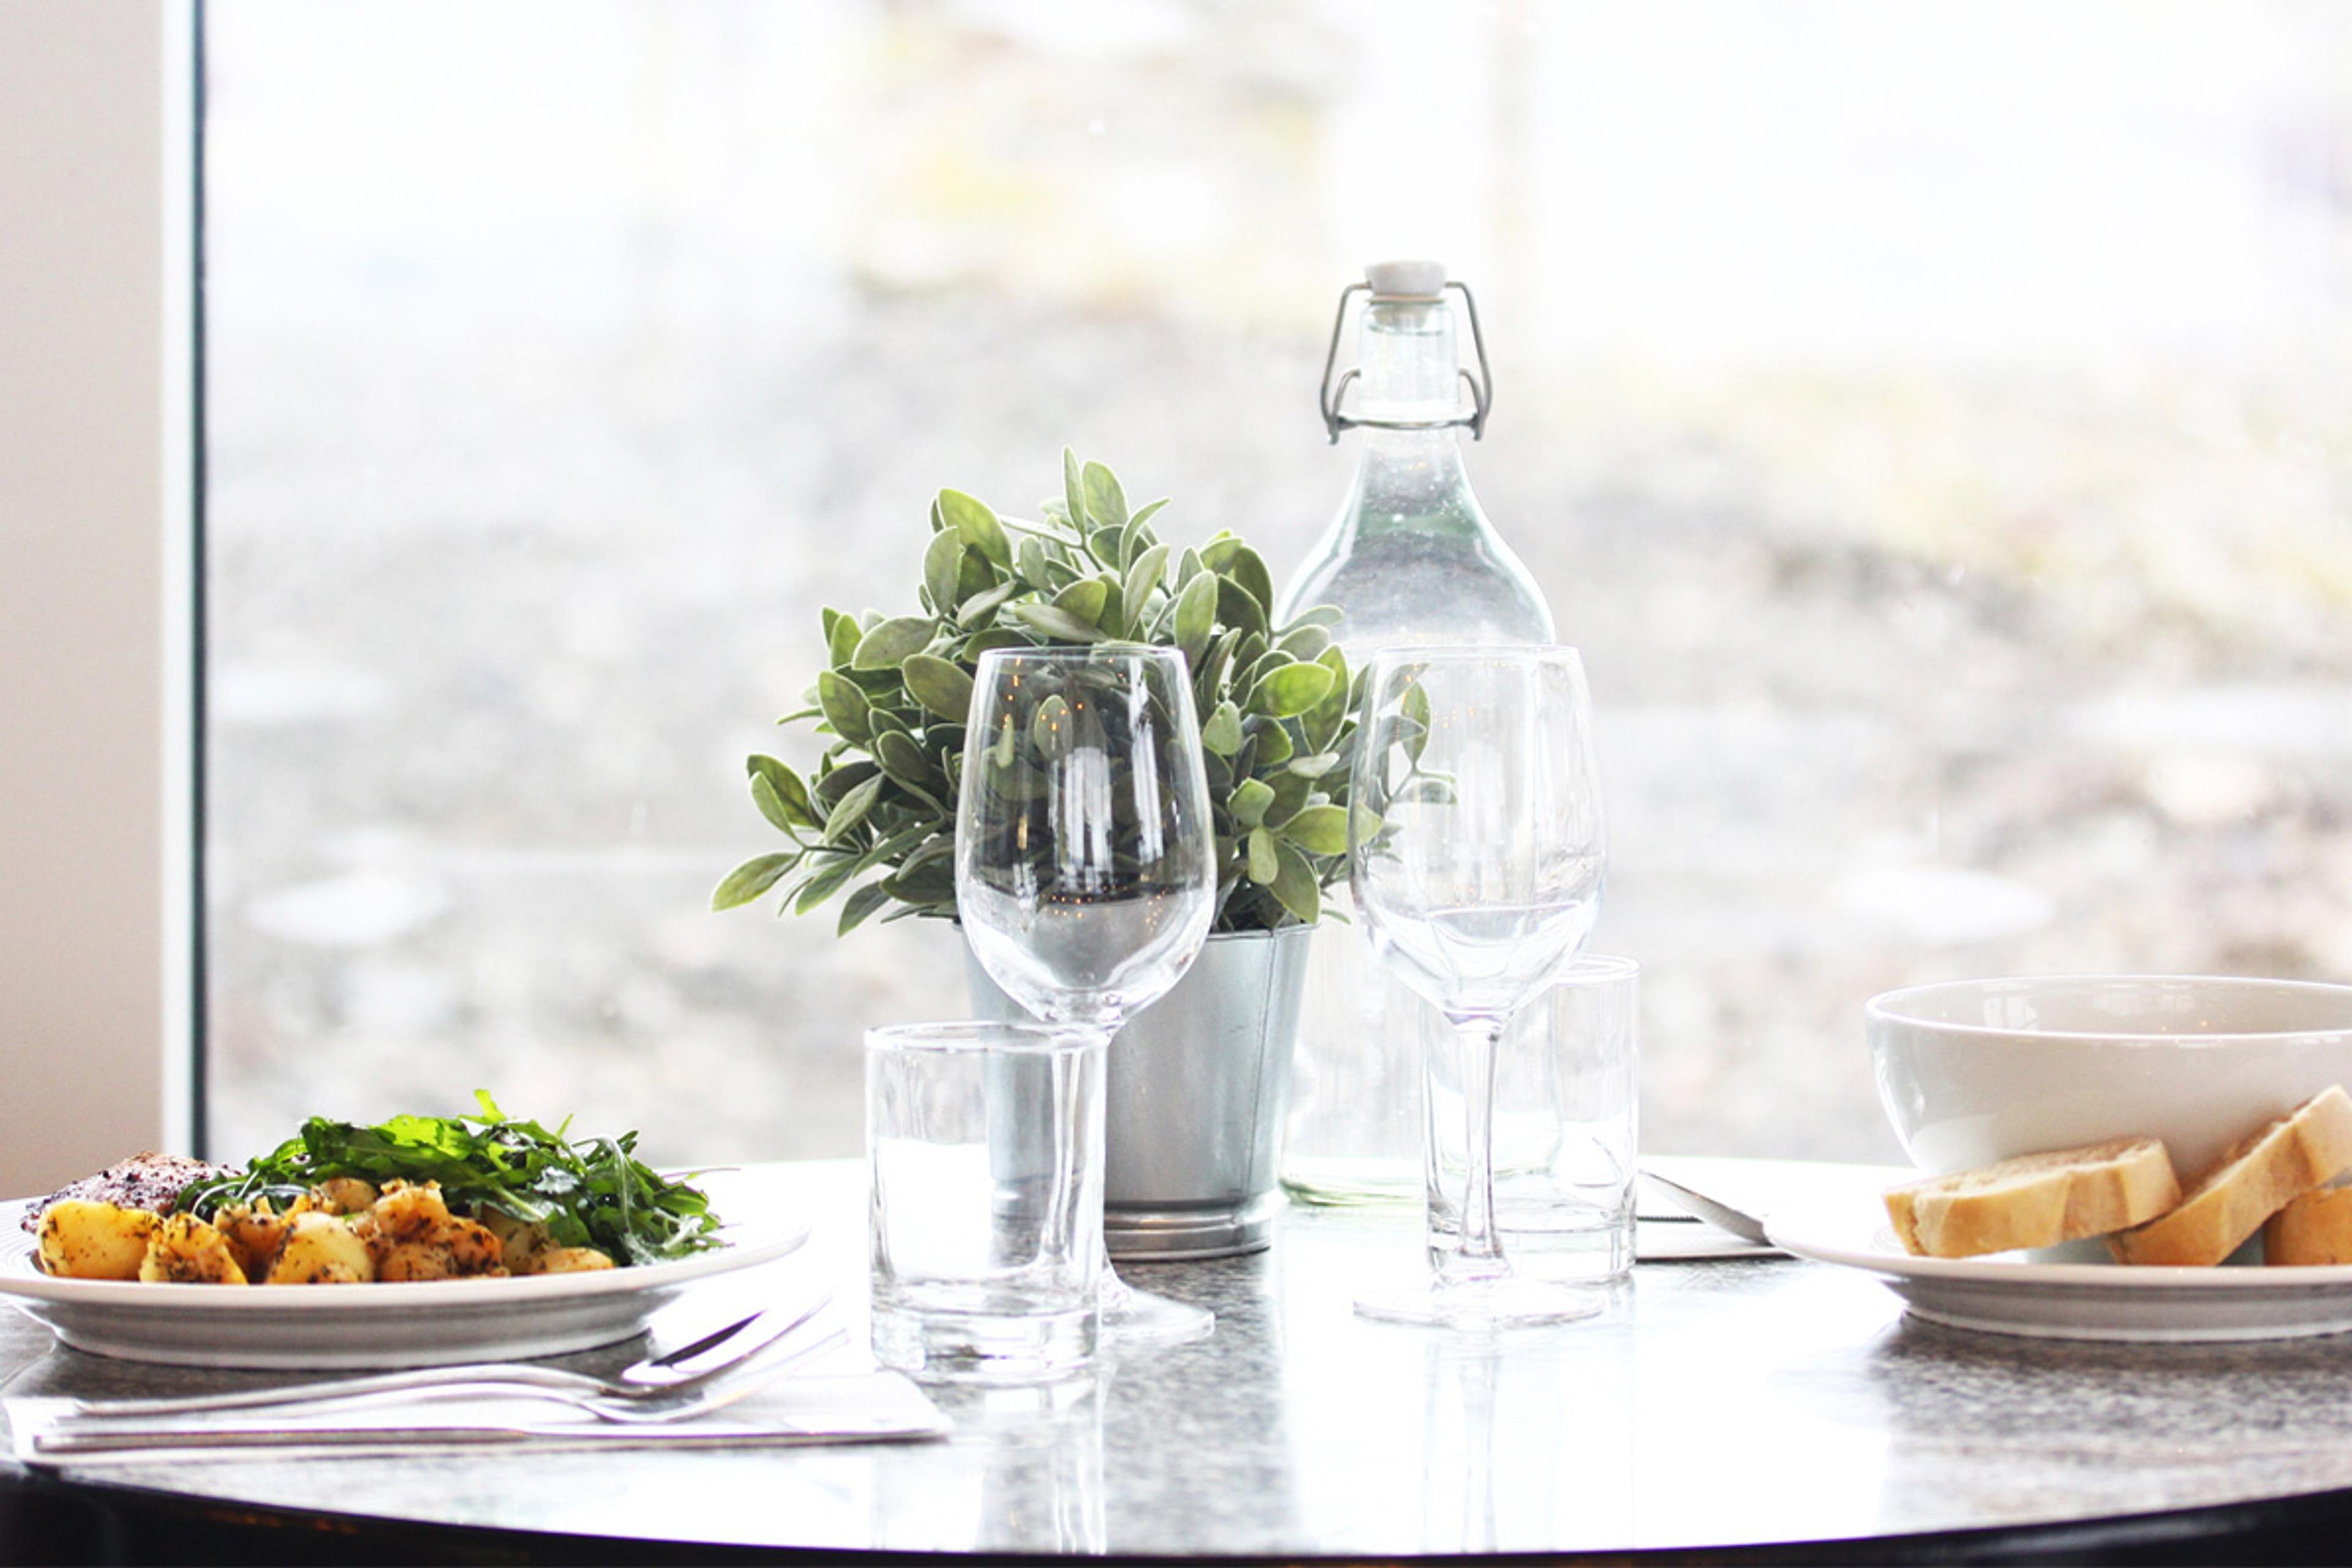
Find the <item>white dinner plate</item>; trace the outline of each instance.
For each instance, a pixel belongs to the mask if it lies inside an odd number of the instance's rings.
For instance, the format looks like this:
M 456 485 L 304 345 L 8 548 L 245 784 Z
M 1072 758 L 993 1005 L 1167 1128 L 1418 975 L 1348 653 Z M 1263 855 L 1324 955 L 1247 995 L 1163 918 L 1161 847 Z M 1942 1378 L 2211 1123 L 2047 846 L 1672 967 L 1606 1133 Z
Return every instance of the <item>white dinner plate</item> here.
M 39 1273 L 34 1260 L 34 1237 L 20 1226 L 28 1200 L 0 1202 L 0 1293 L 76 1349 L 127 1359 L 195 1366 L 298 1369 L 403 1367 L 556 1355 L 618 1342 L 642 1331 L 652 1314 L 694 1283 L 782 1258 L 805 1243 L 807 1229 L 784 1218 L 729 1207 L 714 1185 L 712 1209 L 725 1220 L 720 1247 L 673 1261 L 604 1270 L 496 1279 L 328 1287 L 219 1286 L 57 1279 Z
M 1875 1193 L 1773 1216 L 1767 1224 L 1771 1239 L 1790 1255 L 1874 1274 L 1922 1320 L 1996 1333 L 2063 1339 L 2137 1342 L 2214 1342 L 2308 1337 L 2352 1331 L 2352 1267 L 2229 1266 L 2207 1268 L 2035 1262 L 2016 1252 L 1965 1260 L 1916 1257 L 1903 1251 Z

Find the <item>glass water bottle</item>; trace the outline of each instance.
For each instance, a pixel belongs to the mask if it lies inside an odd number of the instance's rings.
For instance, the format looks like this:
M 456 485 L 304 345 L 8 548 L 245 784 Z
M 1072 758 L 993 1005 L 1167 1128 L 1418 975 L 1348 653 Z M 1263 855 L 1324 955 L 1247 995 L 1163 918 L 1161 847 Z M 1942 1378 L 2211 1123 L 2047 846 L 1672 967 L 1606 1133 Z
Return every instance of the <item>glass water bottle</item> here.
M 1553 621 L 1540 590 L 1484 515 L 1465 471 L 1456 429 L 1466 426 L 1477 439 L 1491 406 L 1491 380 L 1472 294 L 1434 261 L 1379 262 L 1342 292 L 1320 402 L 1329 438 L 1356 428 L 1361 443 L 1353 484 L 1337 517 L 1280 598 L 1277 621 L 1320 604 L 1337 606 L 1345 617 L 1334 633 L 1354 668 L 1378 647 L 1414 644 L 1553 641 Z M 1318 1204 L 1419 1200 L 1423 1193 L 1420 1064 L 1423 1038 L 1442 1038 L 1446 1026 L 1436 1011 L 1379 964 L 1342 889 L 1333 898 L 1350 923 L 1327 922 L 1314 938 L 1294 1069 L 1282 1179 L 1295 1197 Z M 1361 293 L 1358 365 L 1332 382 L 1349 311 Z M 1460 366 L 1453 295 L 1458 295 L 1471 329 L 1479 374 Z

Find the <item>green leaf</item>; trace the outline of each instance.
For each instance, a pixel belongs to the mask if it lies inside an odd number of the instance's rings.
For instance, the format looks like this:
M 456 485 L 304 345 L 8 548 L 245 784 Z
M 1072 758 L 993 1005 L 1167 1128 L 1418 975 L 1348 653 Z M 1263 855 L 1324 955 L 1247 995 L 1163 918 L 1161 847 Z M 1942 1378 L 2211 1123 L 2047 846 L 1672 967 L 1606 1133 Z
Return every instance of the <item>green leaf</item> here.
M 1016 569 L 1020 577 L 1032 587 L 1041 591 L 1052 592 L 1054 583 L 1044 542 L 1034 537 L 1024 537 L 1019 545 Z
M 1270 609 L 1275 598 L 1270 574 L 1263 559 L 1255 551 L 1244 546 L 1234 552 L 1227 564 L 1220 569 L 1222 574 L 1237 583 L 1250 594 L 1259 606 Z
M 789 834 L 801 825 L 789 811 L 775 787 L 766 776 L 755 772 L 751 776 L 750 788 L 756 806 L 772 825 Z
M 1228 802 L 1228 808 L 1235 820 L 1246 826 L 1255 828 L 1263 825 L 1267 808 L 1275 803 L 1276 792 L 1272 787 L 1255 779 L 1247 779 L 1234 791 Z M 1271 880 L 1271 869 L 1262 880 Z
M 929 712 L 950 722 L 964 723 L 968 718 L 974 684 L 971 676 L 955 663 L 934 655 L 919 653 L 907 658 L 901 671 L 908 691 Z
M 1304 610 L 1294 616 L 1283 629 L 1286 633 L 1310 625 L 1335 631 L 1345 619 L 1344 613 L 1335 605 L 1320 605 Z
M 828 815 L 824 828 L 824 842 L 836 844 L 864 822 L 878 796 L 883 783 L 880 775 L 866 779 L 856 785 L 839 800 Z
M 1259 771 L 1286 763 L 1295 753 L 1295 745 L 1286 729 L 1278 723 L 1265 726 L 1256 735 L 1258 744 L 1253 765 L 1253 772 Z
M 1086 546 L 1087 553 L 1099 564 L 1116 570 L 1121 565 L 1121 552 L 1124 531 L 1121 528 L 1102 527 L 1095 529 L 1087 538 Z
M 1232 702 L 1228 701 L 1218 704 L 1202 728 L 1202 743 L 1206 750 L 1218 756 L 1230 757 L 1239 751 L 1244 740 L 1240 712 Z
M 1013 545 L 995 512 L 975 498 L 954 489 L 941 489 L 937 500 L 946 523 L 961 534 L 964 543 L 1001 567 L 1012 565 Z
M 1319 626 L 1293 626 L 1282 634 L 1274 645 L 1282 651 L 1301 661 L 1315 661 L 1332 644 L 1332 638 L 1328 631 Z
M 799 850 L 761 855 L 735 867 L 720 882 L 712 894 L 710 908 L 715 911 L 736 908 L 756 900 L 802 859 Z
M 1346 759 L 1340 752 L 1327 751 L 1295 757 L 1287 764 L 1286 771 L 1297 776 L 1317 780 L 1342 766 Z
M 1091 577 L 1072 584 L 1059 593 L 1052 602 L 1054 606 L 1066 612 L 1097 629 L 1102 629 L 1104 612 L 1110 590 L 1108 584 L 1101 579 Z
M 1030 725 L 1030 738 L 1033 745 L 1050 763 L 1068 752 L 1073 738 L 1069 704 L 1061 697 L 1054 694 L 1037 705 Z
M 1190 585 L 1192 581 L 1206 571 L 1197 550 L 1188 546 L 1180 555 L 1176 576 L 1176 585 L 1180 592 Z
M 995 648 L 1031 646 L 1027 637 L 1018 631 L 998 625 L 976 634 L 966 640 L 961 650 L 961 660 L 976 666 L 981 654 Z
M 1400 706 L 1402 720 L 1398 727 L 1400 741 L 1410 761 L 1417 767 L 1425 749 L 1432 722 L 1431 706 L 1425 689 L 1416 681 L 1404 689 Z
M 1082 472 L 1084 498 L 1087 514 L 1093 524 L 1099 528 L 1123 529 L 1130 519 L 1121 486 L 1109 468 L 1100 463 L 1089 461 L 1084 465 Z
M 818 678 L 818 699 L 827 720 L 839 735 L 861 745 L 871 740 L 870 707 L 863 691 L 855 683 L 835 670 L 821 671 Z
M 1223 700 L 1225 676 L 1238 633 L 1230 631 L 1214 639 L 1194 672 L 1196 705 L 1202 711 L 1213 710 Z
M 1269 827 L 1283 827 L 1309 805 L 1316 793 L 1311 781 L 1286 773 L 1274 776 L 1272 787 L 1275 799 L 1265 811 L 1264 821 Z
M 1318 664 L 1288 664 L 1271 670 L 1250 692 L 1246 704 L 1249 710 L 1276 718 L 1287 718 L 1304 714 L 1323 700 L 1331 689 L 1335 680 L 1331 671 Z
M 951 902 L 955 895 L 953 865 L 951 857 L 912 861 L 881 883 L 892 897 L 909 904 L 921 905 Z
M 943 616 L 961 601 L 959 587 L 967 550 L 959 532 L 941 531 L 936 534 L 926 550 L 923 562 L 923 573 L 932 608 Z
M 1170 504 L 1169 498 L 1160 498 L 1146 504 L 1134 512 L 1129 520 L 1130 525 L 1139 525 L 1147 523 L 1150 518 Z
M 886 774 L 903 785 L 928 792 L 935 789 L 937 782 L 931 771 L 929 760 L 919 744 L 908 736 L 897 732 L 885 732 L 876 736 L 875 757 Z
M 1263 634 L 1267 630 L 1267 618 L 1264 605 L 1233 577 L 1221 575 L 1215 579 L 1218 584 L 1218 616 L 1224 625 L 1249 632 Z
M 1345 855 L 1349 847 L 1347 809 L 1341 806 L 1326 805 L 1303 809 L 1283 826 L 1283 836 L 1310 854 L 1320 856 Z
M 998 585 L 1001 580 L 1013 581 L 1013 574 L 1009 571 L 1000 574 L 999 568 L 977 552 L 966 547 L 961 550 L 958 574 L 950 608 Z
M 755 801 L 759 798 L 760 785 L 764 783 L 784 819 L 781 822 L 764 802 L 761 805 L 763 814 L 781 826 L 804 826 L 814 828 L 819 825 L 805 783 L 797 773 L 778 759 L 756 753 L 747 759 L 747 771 L 752 778 Z
M 1081 468 L 1073 451 L 1066 447 L 1063 453 L 1065 503 L 1069 522 L 1082 539 L 1089 532 Z
M 836 936 L 845 935 L 873 914 L 890 902 L 892 898 L 882 880 L 862 886 L 854 891 L 845 901 L 836 930 Z
M 823 771 L 812 789 L 813 799 L 829 811 L 856 785 L 877 775 L 880 770 L 872 763 L 860 758 L 839 763 Z
M 854 856 L 842 855 L 816 873 L 800 890 L 793 900 L 793 913 L 803 915 L 819 906 L 856 875 L 857 862 Z
M 1088 644 L 1110 640 L 1098 627 L 1055 605 L 1032 603 L 1008 605 L 1002 613 L 1003 617 L 1011 619 L 1041 636 L 1060 642 Z
M 1189 667 L 1197 670 L 1214 628 L 1219 581 L 1214 575 L 1204 573 L 1195 576 L 1178 596 L 1173 626 L 1173 639 L 1182 652 Z
M 837 668 L 849 667 L 863 633 L 856 618 L 840 612 L 826 610 L 829 664 Z
M 1318 883 L 1312 868 L 1300 850 L 1287 842 L 1277 843 L 1278 874 L 1273 879 L 1270 890 L 1284 908 L 1304 923 L 1313 924 L 1319 919 L 1320 904 Z
M 1016 579 L 1008 579 L 974 595 L 961 603 L 956 609 L 957 619 L 963 625 L 976 626 L 982 624 L 994 612 L 1024 589 L 1024 584 Z
M 1276 840 L 1265 827 L 1254 827 L 1246 837 L 1247 874 L 1252 881 L 1264 885 L 1275 883 L 1280 872 L 1281 865 Z
M 927 617 L 907 616 L 886 620 L 866 633 L 858 644 L 851 666 L 856 670 L 882 670 L 897 668 L 906 658 L 927 647 L 938 630 L 938 622 Z
M 1132 626 L 1139 626 L 1151 593 L 1160 585 L 1170 552 L 1168 545 L 1160 544 L 1148 548 L 1128 567 L 1121 583 L 1120 599 L 1125 619 Z
M 1204 564 L 1210 571 L 1222 573 L 1238 552 L 1244 548 L 1243 542 L 1227 531 L 1223 531 L 1200 548 L 1200 554 Z

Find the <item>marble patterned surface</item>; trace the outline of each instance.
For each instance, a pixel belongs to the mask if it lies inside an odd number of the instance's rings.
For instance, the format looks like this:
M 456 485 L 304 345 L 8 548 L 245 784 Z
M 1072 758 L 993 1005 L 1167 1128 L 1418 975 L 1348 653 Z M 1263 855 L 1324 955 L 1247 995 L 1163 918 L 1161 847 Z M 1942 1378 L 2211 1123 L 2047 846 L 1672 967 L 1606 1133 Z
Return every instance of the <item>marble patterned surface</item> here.
M 1419 1264 L 1412 1216 L 1292 1211 L 1272 1252 L 1223 1262 L 1133 1268 L 1137 1283 L 1213 1308 L 1219 1328 L 1207 1342 L 1129 1358 L 1058 1390 L 944 1394 L 958 1432 L 945 1443 L 860 1448 L 236 1462 L 109 1469 L 103 1480 L 244 1502 L 470 1524 L 757 1544 L 1046 1552 L 1362 1554 L 1674 1547 L 1831 1539 L 2091 1518 L 2352 1486 L 2352 1337 L 2235 1345 L 2101 1345 L 1997 1338 L 1910 1322 L 1882 1287 L 1861 1276 L 1784 1258 L 1642 1266 L 1598 1320 L 1483 1342 L 1358 1322 L 1349 1303 L 1366 1282 Z M 99 1395 L 225 1386 L 259 1376 L 143 1367 L 54 1349 L 37 1324 L 0 1315 L 0 1371 L 10 1392 Z M 778 1182 L 816 1220 L 818 1239 L 798 1268 L 860 1277 L 863 1226 L 856 1166 L 778 1167 Z M 682 1328 L 779 1280 L 747 1279 L 678 1304 Z M 619 1363 L 635 1352 L 621 1347 L 574 1361 Z

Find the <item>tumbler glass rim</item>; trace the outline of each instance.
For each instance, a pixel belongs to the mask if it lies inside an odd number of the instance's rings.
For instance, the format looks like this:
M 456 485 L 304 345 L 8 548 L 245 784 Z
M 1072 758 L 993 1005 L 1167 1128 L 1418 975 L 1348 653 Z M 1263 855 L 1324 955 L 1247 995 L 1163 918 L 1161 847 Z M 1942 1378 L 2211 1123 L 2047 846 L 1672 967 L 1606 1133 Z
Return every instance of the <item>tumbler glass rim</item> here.
M 1093 644 L 1039 646 L 1008 646 L 985 649 L 980 656 L 979 663 L 1032 660 L 1056 663 L 1082 663 L 1112 657 L 1167 658 L 1181 658 L 1181 650 L 1163 645 L 1140 642 L 1106 642 Z
M 870 1026 L 864 1031 L 864 1047 L 868 1051 L 1043 1055 L 1077 1053 L 1102 1043 L 1097 1033 L 1075 1026 L 1037 1023 L 1001 1023 L 983 1020 L 951 1020 Z

